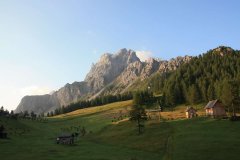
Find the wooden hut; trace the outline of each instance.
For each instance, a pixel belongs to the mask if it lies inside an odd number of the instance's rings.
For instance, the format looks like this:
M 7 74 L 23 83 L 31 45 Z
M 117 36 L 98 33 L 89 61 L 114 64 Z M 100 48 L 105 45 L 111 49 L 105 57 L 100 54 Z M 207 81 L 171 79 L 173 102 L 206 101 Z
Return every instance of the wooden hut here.
M 56 140 L 57 144 L 74 144 L 74 135 L 72 134 L 63 134 L 59 136 L 58 136 Z
M 148 119 L 158 119 L 160 122 L 161 116 L 160 112 L 161 114 L 161 107 L 157 108 L 159 109 L 152 109 L 146 110 L 146 112 Z
M 213 101 L 209 101 L 207 105 L 205 107 L 207 117 L 208 116 L 218 117 L 222 117 L 226 116 L 226 113 L 225 108 L 222 103 L 218 100 L 211 100 Z
M 192 107 L 187 107 L 186 112 L 185 110 L 186 114 L 186 118 L 192 118 L 197 116 L 196 109 L 195 109 Z

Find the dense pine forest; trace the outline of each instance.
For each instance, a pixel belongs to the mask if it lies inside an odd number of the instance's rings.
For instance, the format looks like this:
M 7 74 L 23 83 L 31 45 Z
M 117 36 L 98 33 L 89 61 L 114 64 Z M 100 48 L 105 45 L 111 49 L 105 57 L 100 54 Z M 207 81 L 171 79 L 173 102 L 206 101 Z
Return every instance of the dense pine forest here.
M 224 47 L 222 46 L 215 49 L 210 50 L 206 53 L 193 58 L 190 62 L 180 66 L 177 70 L 167 74 L 160 74 L 153 76 L 148 84 L 153 86 L 152 88 L 153 92 L 163 95 L 165 102 L 165 106 L 174 106 L 181 103 L 194 104 L 198 103 L 205 102 L 215 99 L 220 99 L 226 106 L 230 108 L 237 105 L 239 97 L 240 89 L 240 82 L 239 84 L 240 76 L 240 51 L 231 49 L 230 47 Z

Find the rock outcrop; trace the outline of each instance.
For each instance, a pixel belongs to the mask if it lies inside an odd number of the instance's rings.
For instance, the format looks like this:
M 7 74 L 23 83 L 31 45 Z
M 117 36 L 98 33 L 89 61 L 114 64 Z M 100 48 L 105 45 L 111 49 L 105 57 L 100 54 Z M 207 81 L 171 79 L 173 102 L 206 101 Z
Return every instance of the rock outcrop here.
M 193 58 L 190 56 L 179 57 L 181 56 L 174 58 L 170 59 L 172 60 L 166 61 L 162 61 L 160 62 L 158 71 L 161 73 L 172 71 L 172 70 L 176 70 L 178 67 L 184 63 L 190 62 L 189 61 Z

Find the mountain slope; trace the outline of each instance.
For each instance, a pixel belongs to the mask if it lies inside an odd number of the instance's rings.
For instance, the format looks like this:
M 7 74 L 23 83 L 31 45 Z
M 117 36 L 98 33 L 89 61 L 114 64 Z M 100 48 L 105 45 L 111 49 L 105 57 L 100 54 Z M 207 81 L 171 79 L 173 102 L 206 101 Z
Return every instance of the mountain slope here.
M 85 80 L 81 82 L 75 82 L 71 84 L 67 84 L 61 88 L 57 91 L 50 95 L 36 96 L 28 96 L 23 98 L 20 103 L 15 112 L 19 112 L 27 110 L 29 111 L 33 111 L 37 113 L 47 112 L 55 109 L 62 106 L 66 106 L 71 103 L 76 102 L 82 99 L 91 99 L 101 95 L 116 94 L 123 93 L 130 90 L 127 89 L 138 80 L 142 81 L 157 72 L 162 73 L 168 72 L 174 70 L 184 63 L 188 62 L 191 58 L 190 56 L 178 57 L 169 61 L 162 61 L 157 59 L 151 58 L 145 62 L 141 62 L 133 50 L 122 49 L 114 54 L 106 53 L 102 55 L 100 59 L 97 63 L 93 65 L 90 71 L 86 76 Z

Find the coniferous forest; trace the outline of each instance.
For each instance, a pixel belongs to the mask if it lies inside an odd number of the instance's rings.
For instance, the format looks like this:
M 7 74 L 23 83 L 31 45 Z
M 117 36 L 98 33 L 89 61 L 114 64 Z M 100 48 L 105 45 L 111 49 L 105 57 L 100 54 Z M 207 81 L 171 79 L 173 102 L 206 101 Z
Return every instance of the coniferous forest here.
M 207 102 L 211 100 L 218 99 L 222 101 L 227 107 L 237 106 L 239 97 L 240 89 L 240 51 L 231 49 L 230 47 L 225 47 L 221 46 L 215 49 L 211 50 L 206 53 L 193 58 L 190 62 L 180 66 L 177 70 L 167 74 L 159 74 L 152 77 L 149 83 L 153 86 L 153 92 L 163 95 L 166 106 L 173 106 L 184 103 L 190 104 L 194 104 L 203 102 Z M 228 97 L 233 97 L 234 100 L 230 101 Z

